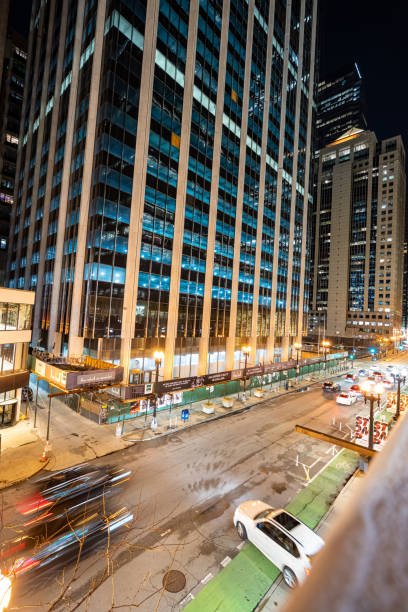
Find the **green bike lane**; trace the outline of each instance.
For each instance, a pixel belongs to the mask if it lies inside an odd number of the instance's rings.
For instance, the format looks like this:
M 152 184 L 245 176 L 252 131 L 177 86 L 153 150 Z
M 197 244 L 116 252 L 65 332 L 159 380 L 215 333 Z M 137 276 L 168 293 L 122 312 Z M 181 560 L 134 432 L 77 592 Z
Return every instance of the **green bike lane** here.
M 281 572 L 257 550 L 251 543 L 247 543 L 243 548 L 219 574 L 210 581 L 184 609 L 188 612 L 252 612 Z M 337 454 L 329 464 L 303 489 L 294 498 L 285 508 L 311 528 L 315 529 L 328 510 L 347 481 L 354 472 L 358 464 L 358 454 L 348 450 L 343 450 Z

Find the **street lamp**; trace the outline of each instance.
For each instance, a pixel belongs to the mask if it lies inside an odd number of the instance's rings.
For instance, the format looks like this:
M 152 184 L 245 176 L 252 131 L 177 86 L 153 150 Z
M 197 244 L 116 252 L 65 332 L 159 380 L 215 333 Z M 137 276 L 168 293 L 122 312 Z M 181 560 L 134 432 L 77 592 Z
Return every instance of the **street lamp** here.
M 330 341 L 326 340 L 323 340 L 321 343 L 324 353 L 324 368 L 326 371 L 327 356 L 327 352 L 331 344 Z
M 296 373 L 297 377 L 299 373 L 299 352 L 300 352 L 302 348 L 302 344 L 300 343 L 294 343 L 293 347 L 296 351 Z
M 373 450 L 373 442 L 374 420 L 374 402 L 377 401 L 379 407 L 380 403 L 381 396 L 384 391 L 384 386 L 380 383 L 376 383 L 373 381 L 367 380 L 361 385 L 361 389 L 365 399 L 370 402 L 370 413 L 369 432 L 369 436 L 368 447 Z
M 248 358 L 251 352 L 251 347 L 249 346 L 242 346 L 242 351 L 244 355 L 245 362 L 244 369 L 244 399 L 246 396 L 246 386 L 247 370 L 247 366 Z
M 400 416 L 400 405 L 401 399 L 400 394 L 401 382 L 405 384 L 406 378 L 406 377 L 400 374 L 396 374 L 395 376 L 394 374 L 394 381 L 397 381 L 397 386 L 398 384 L 397 391 L 397 403 L 396 412 L 394 416 L 394 421 L 397 421 Z
M 155 382 L 157 383 L 159 380 L 159 369 L 161 365 L 164 358 L 164 355 L 162 351 L 156 350 L 154 354 L 155 363 L 156 369 L 156 378 Z M 153 415 L 152 428 L 156 428 L 157 426 L 157 422 L 156 418 L 157 410 L 158 394 L 156 391 L 154 402 Z

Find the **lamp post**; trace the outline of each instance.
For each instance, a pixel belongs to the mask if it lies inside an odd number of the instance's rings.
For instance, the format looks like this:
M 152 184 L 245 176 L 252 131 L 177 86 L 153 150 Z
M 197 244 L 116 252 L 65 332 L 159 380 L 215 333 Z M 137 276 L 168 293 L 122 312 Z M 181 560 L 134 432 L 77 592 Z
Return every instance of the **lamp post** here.
M 394 381 L 397 381 L 397 386 L 398 384 L 397 391 L 397 403 L 396 412 L 394 416 L 394 421 L 397 421 L 400 416 L 400 408 L 401 398 L 400 393 L 401 383 L 405 383 L 406 377 L 400 374 L 398 374 L 394 376 Z
M 157 383 L 159 380 L 159 369 L 164 358 L 164 355 L 162 351 L 156 350 L 154 354 L 155 363 L 156 371 L 156 378 L 155 382 Z M 154 401 L 153 415 L 152 428 L 156 428 L 157 426 L 157 420 L 156 418 L 157 410 L 158 394 L 156 391 Z
M 242 351 L 244 355 L 245 362 L 244 369 L 244 399 L 246 396 L 246 386 L 247 370 L 247 366 L 248 358 L 250 354 L 251 350 L 251 346 L 242 346 Z
M 323 340 L 321 344 L 323 348 L 324 354 L 324 368 L 326 371 L 327 359 L 327 352 L 331 344 L 330 341 L 326 340 Z
M 361 385 L 361 389 L 365 399 L 370 402 L 370 410 L 369 433 L 368 448 L 372 450 L 373 448 L 374 415 L 374 404 L 377 400 L 378 406 L 380 406 L 380 402 L 381 396 L 384 391 L 384 388 L 382 384 L 367 380 Z
M 293 347 L 296 351 L 296 377 L 298 377 L 299 373 L 299 352 L 300 352 L 302 348 L 302 344 L 300 343 L 294 343 Z

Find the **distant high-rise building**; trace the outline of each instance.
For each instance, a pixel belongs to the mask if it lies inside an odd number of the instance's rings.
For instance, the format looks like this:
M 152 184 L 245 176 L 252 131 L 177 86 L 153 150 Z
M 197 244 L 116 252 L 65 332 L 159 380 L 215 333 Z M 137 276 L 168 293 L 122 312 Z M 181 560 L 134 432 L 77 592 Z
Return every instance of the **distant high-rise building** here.
M 404 251 L 404 257 L 403 280 L 403 294 L 402 317 L 402 325 L 403 333 L 408 334 L 408 238 L 408 234 L 407 229 L 405 234 Z
M 320 151 L 312 218 L 312 297 L 310 307 L 313 313 L 311 320 L 316 324 L 325 319 L 326 334 L 331 337 L 356 337 L 367 338 L 399 334 L 402 326 L 402 308 L 405 208 L 405 150 L 400 136 L 378 141 L 373 132 L 351 129 L 339 139 Z M 317 334 L 316 326 L 312 331 Z
M 8 2 L 0 4 L 0 286 L 4 283 L 10 225 L 10 216 L 13 204 L 16 173 L 17 154 L 23 99 L 25 71 L 27 56 L 25 38 L 7 27 L 8 19 Z
M 363 129 L 367 129 L 366 110 L 366 100 L 364 84 L 358 65 L 355 63 L 331 74 L 319 82 L 317 89 L 316 143 L 315 148 L 319 150 L 334 141 L 352 127 Z
M 308 292 L 305 255 L 307 209 L 311 200 L 310 161 L 314 81 L 317 0 L 270 1 L 238 0 L 102 0 L 87 3 L 83 0 L 35 0 L 33 5 L 22 145 L 18 161 L 19 180 L 10 254 L 10 286 L 36 289 L 33 341 L 59 353 L 86 354 L 119 362 L 127 369 L 154 370 L 153 352 L 157 348 L 164 350 L 164 378 L 229 370 L 240 365 L 242 344 L 251 344 L 251 363 L 288 357 L 290 344 L 302 334 Z

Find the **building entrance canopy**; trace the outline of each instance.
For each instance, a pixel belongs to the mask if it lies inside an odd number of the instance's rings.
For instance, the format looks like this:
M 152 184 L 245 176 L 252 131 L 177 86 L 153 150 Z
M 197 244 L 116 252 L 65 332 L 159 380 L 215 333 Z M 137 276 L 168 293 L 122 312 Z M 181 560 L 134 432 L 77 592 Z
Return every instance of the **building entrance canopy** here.
M 123 381 L 123 368 L 110 363 L 99 360 L 86 356 L 82 359 L 76 359 L 61 357 L 55 358 L 41 359 L 37 354 L 32 357 L 31 371 L 47 381 L 52 385 L 67 391 L 83 389 L 102 385 L 103 386 L 119 384 Z

